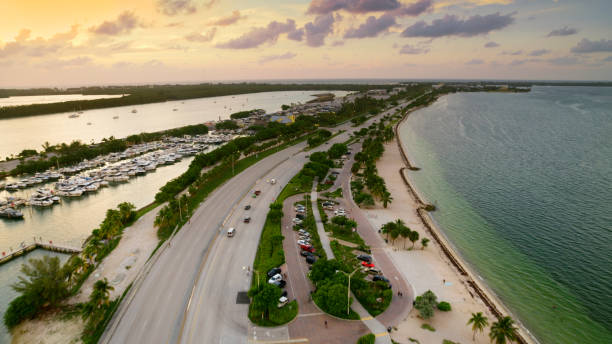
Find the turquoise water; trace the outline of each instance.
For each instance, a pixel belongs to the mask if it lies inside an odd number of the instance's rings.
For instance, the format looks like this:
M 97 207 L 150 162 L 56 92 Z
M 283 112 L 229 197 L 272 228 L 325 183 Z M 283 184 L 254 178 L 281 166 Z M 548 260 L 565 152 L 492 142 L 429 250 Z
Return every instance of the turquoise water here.
M 580 87 L 535 87 L 532 92 L 524 94 L 466 93 L 445 96 L 429 107 L 411 114 L 400 128 L 400 135 L 410 159 L 423 170 L 409 173 L 421 194 L 439 208 L 432 215 L 461 254 L 534 336 L 542 343 L 612 343 L 612 88 Z

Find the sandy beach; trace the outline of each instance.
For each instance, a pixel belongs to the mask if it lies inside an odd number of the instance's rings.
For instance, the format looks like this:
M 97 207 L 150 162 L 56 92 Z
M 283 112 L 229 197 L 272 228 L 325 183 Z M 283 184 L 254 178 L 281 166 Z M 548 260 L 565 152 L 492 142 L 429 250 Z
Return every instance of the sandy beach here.
M 472 313 L 481 312 L 489 318 L 489 324 L 497 320 L 494 313 L 511 314 L 484 284 L 473 279 L 474 274 L 462 259 L 452 248 L 424 210 L 420 210 L 420 216 L 417 209 L 424 204 L 418 199 L 415 188 L 411 191 L 401 174 L 406 166 L 396 140 L 385 145 L 385 153 L 377 163 L 379 174 L 385 181 L 394 201 L 385 209 L 379 204 L 370 209 L 364 209 L 368 219 L 375 228 L 380 228 L 384 223 L 401 219 L 413 230 L 419 231 L 420 238 L 426 237 L 430 239 L 428 246 L 423 249 L 419 240 L 411 250 L 411 241 L 404 242 L 400 236 L 393 245 L 389 243 L 386 250 L 404 276 L 413 287 L 417 296 L 431 289 L 438 297 L 438 301 L 448 301 L 453 309 L 449 312 L 435 311 L 434 317 L 426 321 L 418 317 L 418 311 L 413 309 L 409 315 L 398 327 L 397 331 L 392 331 L 392 339 L 405 344 L 415 338 L 421 343 L 441 343 L 444 339 L 463 343 L 472 342 L 473 333 L 467 323 Z M 489 343 L 488 328 L 482 333 L 476 335 L 475 343 Z M 526 343 L 536 343 L 523 328 L 518 330 Z M 431 325 L 436 331 L 427 330 L 420 327 L 426 323 Z M 488 306 L 483 297 L 490 302 Z M 437 240 L 433 237 L 432 232 L 437 236 Z

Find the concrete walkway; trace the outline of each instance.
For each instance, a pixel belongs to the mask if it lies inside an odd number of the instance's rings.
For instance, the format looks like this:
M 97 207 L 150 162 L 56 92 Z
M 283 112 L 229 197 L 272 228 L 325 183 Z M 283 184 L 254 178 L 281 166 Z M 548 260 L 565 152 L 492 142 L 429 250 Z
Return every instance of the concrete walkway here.
M 313 213 L 313 217 L 314 216 L 318 234 L 323 248 L 327 256 L 327 259 L 334 259 L 335 257 L 331 248 L 329 238 L 326 233 L 321 218 L 319 211 L 317 202 L 318 198 L 317 187 L 318 182 L 318 178 L 315 178 L 312 189 L 311 194 L 311 204 Z

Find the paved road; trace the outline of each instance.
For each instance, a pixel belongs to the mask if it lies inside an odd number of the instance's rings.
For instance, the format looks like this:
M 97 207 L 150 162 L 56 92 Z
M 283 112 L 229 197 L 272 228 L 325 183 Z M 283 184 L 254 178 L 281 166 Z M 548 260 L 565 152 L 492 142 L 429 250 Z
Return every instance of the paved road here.
M 246 305 L 235 305 L 236 293 L 247 289 L 249 277 L 242 268 L 252 264 L 269 204 L 292 176 L 299 171 L 306 160 L 305 153 L 299 153 L 306 145 L 302 143 L 270 156 L 247 169 L 212 193 L 195 212 L 189 224 L 185 225 L 171 241 L 171 246 L 164 245 L 147 268 L 147 272 L 137 281 L 124 300 L 101 339 L 101 343 L 247 343 L 247 334 L 252 333 L 247 316 Z M 245 203 L 253 203 L 250 212 L 253 221 L 248 225 L 237 225 L 244 214 L 242 207 Z M 318 150 L 325 150 L 333 143 L 347 141 L 348 132 L 332 138 L 329 144 L 322 145 Z M 225 236 L 224 230 L 234 224 L 238 228 L 236 236 L 230 239 Z M 250 199 L 249 193 L 257 188 L 263 190 L 259 199 Z M 275 177 L 279 182 L 273 186 L 264 181 Z M 344 129 L 353 130 L 348 123 L 333 130 Z M 276 331 L 270 331 L 268 337 L 275 339 Z M 371 119 L 361 126 L 366 126 L 375 119 Z M 278 331 L 286 332 L 286 327 Z

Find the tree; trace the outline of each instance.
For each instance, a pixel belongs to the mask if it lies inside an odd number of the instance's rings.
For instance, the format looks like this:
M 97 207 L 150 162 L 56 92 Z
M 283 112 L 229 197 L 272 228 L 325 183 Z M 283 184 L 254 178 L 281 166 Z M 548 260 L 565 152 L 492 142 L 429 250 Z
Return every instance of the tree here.
M 475 336 L 477 332 L 481 332 L 482 333 L 485 327 L 488 326 L 488 318 L 481 313 L 483 312 L 478 312 L 476 313 L 472 313 L 472 317 L 469 320 L 467 324 L 468 325 L 472 324 L 473 338 L 473 340 L 475 340 Z
M 437 306 L 437 297 L 430 289 L 415 299 L 414 307 L 419 311 L 420 316 L 424 319 L 428 319 L 432 317 L 434 313 L 434 307 Z
M 310 279 L 317 285 L 317 283 L 325 280 L 326 279 L 330 278 L 341 268 L 341 264 L 335 259 L 328 260 L 326 259 L 319 259 L 312 265 L 312 269 L 309 275 Z
M 68 295 L 68 284 L 65 271 L 61 267 L 59 258 L 55 257 L 43 256 L 43 259 L 30 259 L 29 264 L 22 264 L 21 273 L 27 277 L 19 276 L 19 281 L 11 286 L 16 291 L 29 296 L 38 298 L 42 306 L 46 305 L 55 306 Z
M 404 240 L 404 248 L 405 250 L 405 246 L 406 238 L 410 238 L 411 230 L 407 226 L 403 225 L 402 225 L 397 228 L 399 234 Z
M 136 214 L 133 210 L 137 208 L 131 203 L 127 202 L 123 202 L 118 205 L 118 207 L 122 224 L 126 224 L 133 220 Z
M 391 193 L 387 191 L 384 191 L 383 195 L 381 196 L 381 200 L 384 208 L 387 208 L 388 204 L 392 202 L 393 198 L 392 196 L 391 198 Z
M 249 295 L 252 299 L 254 309 L 262 313 L 262 319 L 269 317 L 269 311 L 277 306 L 279 299 L 281 295 L 281 290 L 277 287 L 268 283 L 262 283 L 259 287 L 255 287 L 249 291 Z
M 505 316 L 492 324 L 490 331 L 489 336 L 492 342 L 496 344 L 505 344 L 512 341 L 516 340 L 517 336 L 517 330 L 514 326 L 514 322 L 512 318 L 508 316 Z
M 419 237 L 419 233 L 416 231 L 410 231 L 408 235 L 409 240 L 412 242 L 412 248 L 414 248 L 415 242 L 418 241 Z
M 114 286 L 113 288 L 108 281 L 106 277 L 102 280 L 99 280 L 95 282 L 91 296 L 90 294 L 90 299 L 96 299 L 98 306 L 104 305 L 108 305 L 109 301 L 110 291 L 114 290 Z
M 331 146 L 327 153 L 330 159 L 337 159 L 348 152 L 348 148 L 346 144 L 340 143 L 336 143 Z
M 423 237 L 421 240 L 422 249 L 424 249 L 428 244 L 430 240 L 427 238 Z

